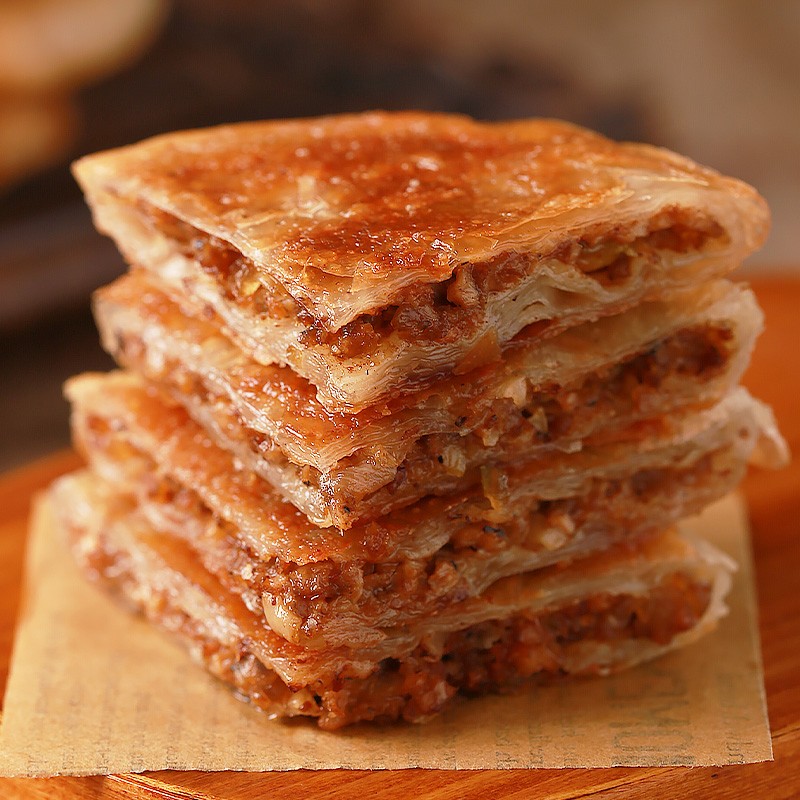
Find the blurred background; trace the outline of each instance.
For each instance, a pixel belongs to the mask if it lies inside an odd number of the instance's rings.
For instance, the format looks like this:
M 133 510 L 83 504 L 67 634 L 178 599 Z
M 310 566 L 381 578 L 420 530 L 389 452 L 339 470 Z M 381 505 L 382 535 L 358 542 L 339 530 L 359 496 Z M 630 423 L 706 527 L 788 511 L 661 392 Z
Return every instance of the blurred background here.
M 89 293 L 124 270 L 114 246 L 96 234 L 68 166 L 79 155 L 169 130 L 238 120 L 312 115 L 375 108 L 456 111 L 487 119 L 542 115 L 568 119 L 616 138 L 643 140 L 671 148 L 756 185 L 772 206 L 774 224 L 769 243 L 746 267 L 758 271 L 800 269 L 795 217 L 800 206 L 800 2 L 735 0 L 590 0 L 567 2 L 557 0 L 235 0 L 1 0 L 0 17 L 0 469 L 7 469 L 67 444 L 67 408 L 61 397 L 61 382 L 75 372 L 112 366 L 99 347 L 89 311 Z

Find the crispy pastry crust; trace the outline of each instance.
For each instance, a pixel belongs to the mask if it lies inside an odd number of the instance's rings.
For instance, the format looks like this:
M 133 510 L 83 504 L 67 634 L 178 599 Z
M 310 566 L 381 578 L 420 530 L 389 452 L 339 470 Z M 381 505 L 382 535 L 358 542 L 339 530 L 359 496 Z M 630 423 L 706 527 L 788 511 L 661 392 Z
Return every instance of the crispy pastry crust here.
M 723 613 L 733 564 L 705 542 L 691 542 L 669 527 L 736 486 L 750 460 L 777 467 L 787 452 L 768 409 L 736 386 L 762 321 L 750 291 L 719 279 L 764 241 L 770 217 L 755 190 L 668 152 L 643 145 L 619 144 L 566 123 L 540 120 L 487 124 L 454 115 L 375 113 L 317 119 L 245 124 L 172 134 L 80 160 L 74 167 L 101 230 L 111 235 L 135 270 L 95 297 L 105 346 L 130 372 L 79 376 L 68 383 L 75 443 L 91 467 L 59 480 L 51 490 L 59 524 L 83 569 L 161 627 L 177 634 L 210 670 L 271 716 L 311 716 L 329 730 L 360 720 L 425 719 L 460 692 L 480 692 L 554 674 L 604 674 L 685 644 L 711 628 Z
M 129 375 L 116 373 L 106 376 L 87 375 L 72 380 L 67 387 L 74 404 L 73 418 L 77 441 L 90 453 L 105 452 L 110 463 L 130 460 L 130 447 L 117 452 L 108 441 L 123 438 L 177 481 L 197 493 L 216 515 L 235 525 L 256 554 L 268 558 L 277 555 L 301 564 L 326 559 L 386 560 L 396 553 L 422 552 L 436 540 L 440 542 L 426 552 L 433 553 L 454 534 L 454 526 L 476 520 L 482 525 L 501 525 L 517 517 L 522 518 L 541 501 L 581 495 L 597 480 L 626 481 L 638 472 L 684 467 L 721 448 L 732 447 L 732 459 L 742 467 L 761 441 L 778 450 L 782 443 L 765 408 L 741 389 L 712 408 L 685 416 L 679 413 L 668 425 L 638 428 L 635 439 L 589 448 L 575 454 L 561 453 L 543 461 L 484 470 L 479 485 L 447 497 L 428 499 L 380 519 L 362 522 L 346 531 L 313 526 L 298 509 L 283 501 L 270 485 L 247 470 L 242 470 L 231 455 L 217 446 L 183 409 L 158 391 Z
M 82 570 L 157 625 L 179 637 L 197 660 L 270 716 L 311 716 L 324 728 L 333 729 L 362 720 L 422 720 L 440 711 L 459 690 L 470 693 L 506 690 L 528 679 L 557 674 L 606 674 L 688 643 L 712 628 L 726 611 L 724 599 L 730 584 L 731 561 L 704 543 L 692 543 L 670 531 L 637 547 L 610 551 L 565 568 L 555 567 L 500 581 L 479 597 L 457 605 L 451 612 L 389 634 L 380 646 L 315 648 L 298 646 L 278 636 L 204 568 L 192 546 L 156 530 L 125 504 L 102 508 L 70 480 L 55 485 L 57 521 Z
M 573 329 L 545 342 L 517 341 L 500 366 L 441 383 L 426 392 L 353 415 L 329 413 L 314 397 L 313 387 L 286 368 L 260 366 L 230 343 L 211 319 L 188 318 L 153 282 L 133 274 L 98 292 L 95 309 L 105 346 L 122 365 L 169 389 L 224 448 L 230 450 L 318 524 L 347 528 L 360 518 L 377 516 L 411 503 L 428 493 L 440 494 L 464 484 L 482 465 L 544 457 L 555 450 L 577 450 L 588 437 L 621 435 L 633 422 L 661 416 L 683 406 L 701 406 L 714 404 L 740 378 L 761 323 L 761 315 L 749 290 L 722 282 Z
M 763 202 L 752 189 L 667 151 L 644 145 L 615 143 L 595 133 L 559 121 L 539 120 L 486 124 L 463 117 L 409 112 L 397 114 L 376 113 L 307 120 L 249 123 L 165 135 L 132 146 L 84 158 L 75 165 L 76 174 L 91 199 L 98 191 L 156 207 L 232 244 L 260 268 L 277 279 L 335 325 L 349 321 L 334 314 L 335 297 L 357 298 L 360 286 L 381 285 L 377 295 L 356 314 L 390 303 L 393 293 L 403 286 L 448 279 L 459 262 L 482 262 L 507 250 L 548 253 L 568 229 L 574 239 L 590 234 L 610 218 L 618 228 L 648 212 L 645 197 L 671 198 L 716 199 L 723 222 L 730 224 L 741 248 L 756 248 L 766 233 L 767 214 Z M 328 295 L 313 290 L 316 272 L 345 282 L 325 284 Z M 726 215 L 742 216 L 735 225 Z
M 753 189 L 667 152 L 643 145 L 618 144 L 574 126 L 546 120 L 485 124 L 460 117 L 406 113 L 361 115 L 276 123 L 256 123 L 174 134 L 80 160 L 74 167 L 101 229 L 113 236 L 129 261 L 155 271 L 199 311 L 210 305 L 223 320 L 227 332 L 263 363 L 286 363 L 317 386 L 320 401 L 332 410 L 360 409 L 400 392 L 411 392 L 453 372 L 457 374 L 498 360 L 502 346 L 528 325 L 549 336 L 568 325 L 621 311 L 670 289 L 725 274 L 764 240 L 768 226 L 767 208 Z

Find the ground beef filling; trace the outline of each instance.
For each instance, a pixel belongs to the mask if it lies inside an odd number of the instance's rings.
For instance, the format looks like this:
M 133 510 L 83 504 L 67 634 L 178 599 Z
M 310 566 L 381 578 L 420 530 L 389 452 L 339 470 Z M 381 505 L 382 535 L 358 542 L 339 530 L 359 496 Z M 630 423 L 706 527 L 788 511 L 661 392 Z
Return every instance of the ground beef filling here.
M 646 596 L 599 594 L 552 611 L 537 614 L 521 613 L 504 620 L 488 621 L 448 635 L 443 643 L 421 642 L 411 653 L 399 659 L 389 658 L 379 663 L 374 673 L 365 678 L 332 677 L 291 689 L 250 653 L 245 642 L 226 646 L 208 636 L 200 623 L 172 604 L 168 595 L 142 585 L 129 569 L 130 556 L 112 546 L 95 542 L 95 550 L 83 564 L 93 577 L 161 627 L 178 636 L 193 656 L 232 688 L 240 698 L 269 713 L 317 716 L 320 727 L 331 730 L 362 720 L 422 720 L 440 711 L 458 691 L 468 694 L 510 690 L 531 679 L 541 680 L 570 671 L 570 655 L 583 644 L 611 644 L 633 640 L 668 646 L 676 636 L 694 627 L 707 609 L 711 595 L 711 586 L 678 572 L 667 577 Z M 601 671 L 605 664 L 588 665 L 581 672 Z M 80 542 L 81 531 L 71 531 L 72 542 Z
M 439 473 L 460 479 L 488 459 L 527 453 L 531 445 L 588 435 L 599 419 L 604 419 L 606 431 L 615 419 L 646 411 L 648 401 L 658 395 L 667 380 L 678 378 L 707 381 L 724 371 L 736 342 L 733 332 L 725 324 L 689 326 L 664 339 L 625 362 L 587 376 L 580 384 L 567 387 L 551 386 L 528 392 L 520 408 L 509 399 L 500 398 L 482 402 L 466 396 L 460 400 L 463 413 L 455 422 L 469 434 L 456 433 L 430 434 L 418 440 L 408 451 L 393 480 L 382 488 L 383 497 L 376 497 L 377 503 L 392 504 L 392 498 L 415 500 Z M 282 468 L 293 466 L 271 436 L 251 428 L 233 409 L 228 399 L 210 390 L 201 378 L 174 359 L 164 359 L 156 370 L 146 356 L 146 347 L 137 336 L 118 334 L 116 356 L 122 364 L 175 388 L 179 393 L 199 400 L 231 441 L 243 443 L 259 457 Z M 347 507 L 352 514 L 362 500 L 380 487 L 366 485 L 359 495 L 347 486 L 347 469 L 361 466 L 369 454 L 360 451 L 339 461 L 331 474 L 324 474 L 310 465 L 295 467 L 303 484 L 324 494 L 330 504 Z
M 694 485 L 703 475 L 712 474 L 712 455 L 683 470 L 665 469 L 640 472 L 627 481 L 596 481 L 586 496 L 536 503 L 528 515 L 511 517 L 503 526 L 487 524 L 476 507 L 475 518 L 453 518 L 451 541 L 431 557 L 397 561 L 324 561 L 303 565 L 280 559 L 261 560 L 239 537 L 233 526 L 213 516 L 195 493 L 168 478 L 145 468 L 140 479 L 147 501 L 172 506 L 162 518 L 175 520 L 174 530 L 164 532 L 186 538 L 204 566 L 230 590 L 240 595 L 255 614 L 261 612 L 262 595 L 274 596 L 296 621 L 297 632 L 312 639 L 343 606 L 366 619 L 379 619 L 388 613 L 406 619 L 437 612 L 472 595 L 468 576 L 470 564 L 503 552 L 512 546 L 537 551 L 565 546 L 577 531 L 591 531 L 608 536 L 608 545 L 625 542 L 634 547 L 639 536 L 670 521 L 662 499 L 681 492 L 683 485 Z
M 608 535 L 611 542 L 629 538 L 635 529 L 644 532 L 669 520 L 669 498 L 700 481 L 724 480 L 724 468 L 719 462 L 725 453 L 711 453 L 686 468 L 639 471 L 628 480 L 594 481 L 586 495 L 532 504 L 529 514 L 514 514 L 501 524 L 487 523 L 481 503 L 465 505 L 457 515 L 451 515 L 451 540 L 431 557 L 400 561 L 383 556 L 385 560 L 325 561 L 304 565 L 281 559 L 261 560 L 241 539 L 232 525 L 213 516 L 195 492 L 154 469 L 148 458 L 128 442 L 125 432 L 111 429 L 101 417 L 89 416 L 84 427 L 87 446 L 94 450 L 108 452 L 129 466 L 131 477 L 148 501 L 173 508 L 163 516 L 194 524 L 177 524 L 175 534 L 192 537 L 190 543 L 205 565 L 231 590 L 259 598 L 265 593 L 280 598 L 281 604 L 299 618 L 304 634 L 313 635 L 336 608 L 329 604 L 341 599 L 355 605 L 364 617 L 377 617 L 390 598 L 393 610 L 407 615 L 421 609 L 428 613 L 470 595 L 463 568 L 472 560 L 499 554 L 511 547 L 522 547 L 534 552 L 564 546 L 577 531 L 590 530 Z M 377 521 L 349 531 L 346 535 L 360 539 L 384 540 Z M 717 491 L 715 482 L 711 482 L 709 491 Z
M 300 566 L 287 562 L 274 561 L 259 576 L 264 582 L 257 588 L 280 599 L 280 604 L 297 617 L 299 632 L 314 637 L 343 606 L 367 620 L 392 615 L 395 623 L 440 611 L 475 594 L 472 572 L 490 557 L 500 555 L 511 547 L 522 547 L 533 552 L 547 551 L 568 545 L 577 531 L 606 537 L 606 545 L 624 544 L 634 547 L 641 538 L 668 523 L 675 515 L 664 498 L 694 484 L 711 470 L 710 461 L 703 462 L 685 470 L 662 470 L 638 473 L 628 482 L 598 481 L 587 496 L 539 503 L 528 516 L 509 520 L 508 524 L 494 525 L 478 520 L 453 524 L 453 535 L 449 543 L 430 558 L 386 562 L 338 563 L 329 562 Z
M 600 594 L 558 610 L 538 615 L 518 614 L 506 620 L 487 622 L 450 635 L 442 648 L 431 649 L 423 643 L 404 659 L 387 659 L 381 663 L 379 672 L 364 681 L 346 681 L 334 691 L 319 691 L 315 698 L 321 706 L 320 727 L 332 729 L 363 719 L 419 721 L 439 711 L 455 693 L 474 694 L 512 689 L 533 678 L 541 680 L 570 671 L 569 657 L 577 645 L 594 643 L 605 644 L 630 640 L 649 641 L 656 645 L 668 645 L 677 635 L 694 627 L 707 609 L 711 593 L 711 587 L 679 573 L 668 577 L 647 596 Z M 588 665 L 580 671 L 590 673 L 604 670 L 604 664 Z
M 172 241 L 221 287 L 226 298 L 250 313 L 278 320 L 295 318 L 306 327 L 300 342 L 305 347 L 325 344 L 337 356 L 353 359 L 374 350 L 377 342 L 393 333 L 405 341 L 451 343 L 476 333 L 483 324 L 487 297 L 522 283 L 541 261 L 553 259 L 573 264 L 605 286 L 621 285 L 631 277 L 634 258 L 654 262 L 664 250 L 679 254 L 701 251 L 712 242 L 725 243 L 726 234 L 717 222 L 677 208 L 667 209 L 650 222 L 650 230 L 640 236 L 631 228 L 606 231 L 561 245 L 553 252 L 541 254 L 504 253 L 484 263 L 458 265 L 447 282 L 414 285 L 401 292 L 393 304 L 369 314 L 363 314 L 337 331 L 329 331 L 278 283 L 256 269 L 252 262 L 227 242 L 209 235 L 174 217 L 152 207 L 142 206 L 142 210 L 155 228 Z

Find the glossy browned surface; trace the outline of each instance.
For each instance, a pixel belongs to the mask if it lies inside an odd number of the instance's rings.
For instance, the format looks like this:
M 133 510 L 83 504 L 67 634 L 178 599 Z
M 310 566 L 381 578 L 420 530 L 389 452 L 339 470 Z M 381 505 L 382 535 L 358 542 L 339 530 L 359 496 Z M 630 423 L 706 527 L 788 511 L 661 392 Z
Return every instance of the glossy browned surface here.
M 655 798 L 734 798 L 747 797 L 794 798 L 800 791 L 800 608 L 796 577 L 800 568 L 800 463 L 796 462 L 780 473 L 754 472 L 745 484 L 752 522 L 767 696 L 775 751 L 775 762 L 720 768 L 674 768 L 457 772 L 445 771 L 308 772 L 259 774 L 170 772 L 80 779 L 0 780 L 0 793 L 5 798 L 43 798 L 63 800 L 182 798 L 186 797 L 252 800 L 265 796 L 288 798 L 372 796 L 376 798 L 516 798 L 640 797 Z M 800 384 L 796 344 L 800 339 L 800 281 L 764 280 L 754 284 L 767 316 L 767 324 L 746 381 L 753 391 L 774 406 L 782 430 L 795 453 L 800 452 L 800 417 L 797 413 Z M 32 493 L 78 462 L 72 454 L 61 454 L 5 477 L 0 484 L 0 559 L 5 568 L 0 573 L 0 680 L 5 677 L 16 609 L 27 511 Z
M 390 115 L 380 113 L 290 121 L 250 123 L 172 134 L 82 160 L 75 171 L 84 188 L 109 190 L 170 212 L 206 230 L 238 232 L 236 244 L 264 248 L 260 262 L 275 265 L 301 282 L 308 266 L 337 276 L 369 278 L 408 270 L 438 281 L 453 272 L 453 256 L 490 248 L 493 237 L 503 238 L 516 225 L 525 225 L 544 238 L 553 215 L 579 209 L 602 209 L 622 199 L 630 172 L 657 178 L 693 178 L 699 186 L 710 184 L 752 201 L 754 192 L 737 181 L 723 178 L 680 157 L 647 146 L 620 144 L 570 124 L 549 120 L 485 124 L 465 117 L 408 112 Z M 754 232 L 764 233 L 763 219 L 752 219 Z

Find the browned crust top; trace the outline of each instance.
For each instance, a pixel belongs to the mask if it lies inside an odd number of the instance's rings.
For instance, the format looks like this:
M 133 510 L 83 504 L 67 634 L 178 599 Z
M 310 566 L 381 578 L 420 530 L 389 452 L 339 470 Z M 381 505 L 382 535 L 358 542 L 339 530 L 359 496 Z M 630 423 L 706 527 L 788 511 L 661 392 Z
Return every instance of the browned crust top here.
M 86 158 L 76 164 L 76 174 L 89 193 L 106 192 L 152 204 L 228 239 L 269 270 L 277 263 L 284 279 L 303 281 L 308 269 L 355 281 L 348 291 L 358 290 L 358 281 L 392 276 L 409 270 L 422 279 L 439 280 L 451 274 L 456 262 L 484 257 L 498 247 L 528 246 L 586 212 L 601 215 L 634 199 L 684 185 L 691 191 L 720 190 L 751 205 L 761 203 L 753 189 L 659 148 L 619 143 L 567 123 L 541 119 L 485 124 L 460 116 L 406 112 L 372 113 L 302 120 L 248 123 L 171 134 Z M 766 210 L 761 206 L 761 226 L 766 225 Z

